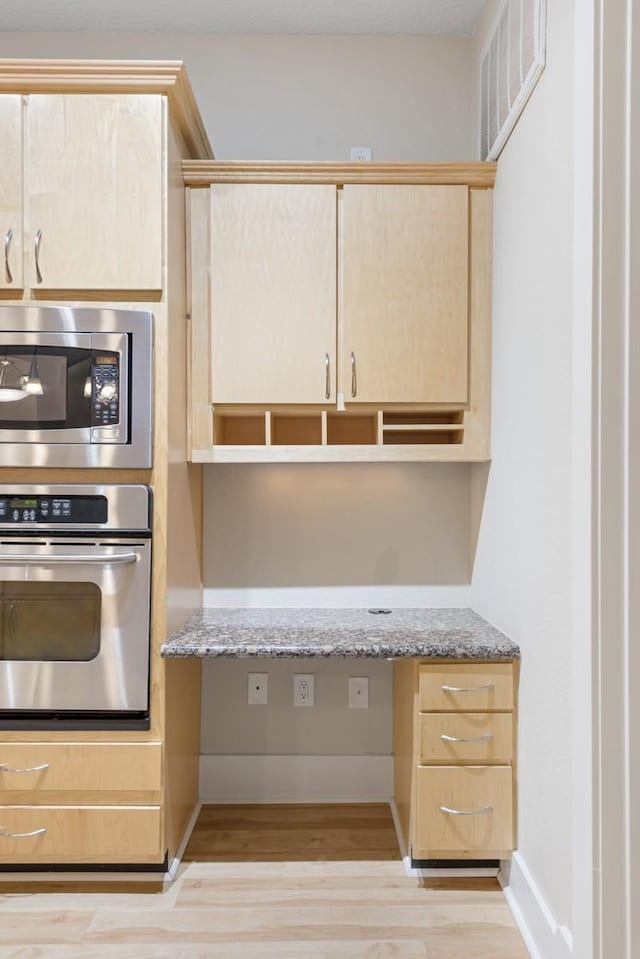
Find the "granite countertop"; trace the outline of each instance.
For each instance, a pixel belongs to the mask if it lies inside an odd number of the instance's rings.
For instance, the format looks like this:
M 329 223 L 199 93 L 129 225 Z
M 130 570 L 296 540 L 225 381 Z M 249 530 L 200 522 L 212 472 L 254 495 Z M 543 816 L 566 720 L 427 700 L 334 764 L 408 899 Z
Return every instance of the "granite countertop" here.
M 470 609 L 394 609 L 386 613 L 375 614 L 366 609 L 252 608 L 203 608 L 195 613 L 161 648 L 162 657 L 202 658 L 211 657 L 333 657 L 480 659 L 502 661 L 520 658 L 519 646 Z

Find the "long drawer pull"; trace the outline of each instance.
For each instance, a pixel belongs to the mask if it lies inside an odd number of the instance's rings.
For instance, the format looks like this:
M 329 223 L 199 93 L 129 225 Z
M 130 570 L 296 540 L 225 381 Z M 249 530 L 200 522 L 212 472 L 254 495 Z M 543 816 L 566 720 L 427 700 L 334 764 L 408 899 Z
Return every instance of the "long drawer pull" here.
M 15 839 L 28 838 L 41 835 L 47 832 L 47 827 L 42 827 L 33 831 L 24 833 L 12 833 L 8 831 L 6 827 L 0 827 L 0 838 Z
M 76 565 L 83 565 L 88 564 L 109 566 L 134 564 L 138 559 L 136 552 L 128 552 L 119 554 L 21 554 L 17 553 L 0 555 L 0 566 L 30 566 L 45 567 L 59 564 Z
M 495 689 L 495 684 L 492 683 L 487 684 L 475 687 L 455 687 L 444 684 L 440 687 L 442 691 L 448 692 L 459 693 L 463 692 L 465 693 L 478 692 Z
M 50 768 L 50 763 L 45 763 L 33 767 L 23 768 L 14 768 L 4 763 L 0 763 L 0 773 L 14 773 L 18 774 L 38 772 L 46 770 Z
M 439 807 L 442 812 L 452 815 L 469 816 L 485 815 L 494 811 L 494 806 L 488 806 L 482 807 L 476 810 L 472 810 L 466 811 L 454 809 L 443 805 Z
M 469 738 L 463 738 L 453 737 L 445 734 L 441 734 L 440 739 L 445 742 L 456 743 L 472 743 L 493 741 L 494 737 L 494 734 L 485 734 L 477 737 Z

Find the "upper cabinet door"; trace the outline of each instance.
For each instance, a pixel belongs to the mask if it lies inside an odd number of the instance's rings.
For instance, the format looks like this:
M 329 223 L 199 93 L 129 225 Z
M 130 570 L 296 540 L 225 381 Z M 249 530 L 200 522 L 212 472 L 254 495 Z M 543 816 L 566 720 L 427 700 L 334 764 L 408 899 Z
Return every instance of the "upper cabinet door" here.
M 212 366 L 211 399 L 213 403 L 295 404 L 336 402 L 336 188 L 332 185 L 213 184 L 211 188 L 211 260 Z
M 0 289 L 21 289 L 23 284 L 22 254 L 23 194 L 22 109 L 21 96 L 17 94 L 0 95 Z
M 345 185 L 343 193 L 343 302 L 344 350 L 341 362 L 346 403 L 466 403 L 468 396 L 468 188 L 464 186 L 400 185 Z
M 30 286 L 37 291 L 154 291 L 162 289 L 163 218 L 162 213 L 162 99 L 161 95 L 42 94 L 28 96 L 28 140 L 27 183 L 29 230 L 28 255 Z

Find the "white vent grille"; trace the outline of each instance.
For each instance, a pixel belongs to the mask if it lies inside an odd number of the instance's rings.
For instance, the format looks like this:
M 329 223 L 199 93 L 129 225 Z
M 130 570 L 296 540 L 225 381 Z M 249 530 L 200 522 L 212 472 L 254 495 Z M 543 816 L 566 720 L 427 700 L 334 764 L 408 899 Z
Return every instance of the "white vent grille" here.
M 527 102 L 544 67 L 545 55 L 546 0 L 505 0 L 500 17 L 487 42 L 481 62 L 480 76 L 481 90 L 480 128 L 481 132 L 480 152 L 481 158 L 494 160 L 498 157 Z

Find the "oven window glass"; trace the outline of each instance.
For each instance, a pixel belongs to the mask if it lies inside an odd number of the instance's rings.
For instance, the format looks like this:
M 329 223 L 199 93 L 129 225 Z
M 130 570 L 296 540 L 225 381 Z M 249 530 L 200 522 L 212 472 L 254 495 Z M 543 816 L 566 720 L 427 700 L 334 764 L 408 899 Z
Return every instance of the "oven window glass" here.
M 19 347 L 3 348 L 0 342 L 0 429 L 55 429 L 86 428 L 91 425 L 91 380 L 92 354 L 90 350 L 61 347 Z
M 49 662 L 70 661 L 89 661 L 96 658 L 100 650 L 101 591 L 95 583 L 63 583 L 59 582 L 21 583 L 5 582 L 0 585 L 0 660 Z

